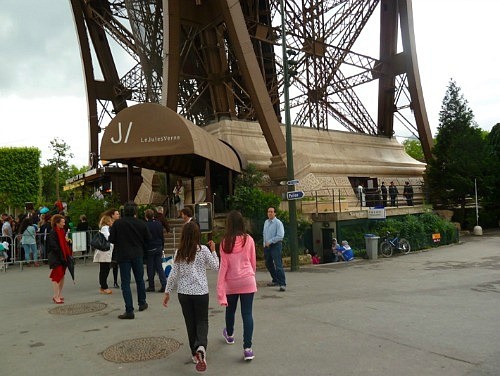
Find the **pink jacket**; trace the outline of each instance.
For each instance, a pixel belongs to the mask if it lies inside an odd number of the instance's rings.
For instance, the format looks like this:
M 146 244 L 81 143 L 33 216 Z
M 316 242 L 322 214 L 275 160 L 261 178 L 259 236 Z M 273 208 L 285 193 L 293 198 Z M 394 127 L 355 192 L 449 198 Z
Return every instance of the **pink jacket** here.
M 220 263 L 217 286 L 218 303 L 227 307 L 227 295 L 245 293 L 252 293 L 257 291 L 257 287 L 255 275 L 256 271 L 256 257 L 255 244 L 253 238 L 247 234 L 245 243 L 243 246 L 243 236 L 236 237 L 235 245 L 232 252 L 228 254 L 223 251 L 223 242 L 220 248 Z

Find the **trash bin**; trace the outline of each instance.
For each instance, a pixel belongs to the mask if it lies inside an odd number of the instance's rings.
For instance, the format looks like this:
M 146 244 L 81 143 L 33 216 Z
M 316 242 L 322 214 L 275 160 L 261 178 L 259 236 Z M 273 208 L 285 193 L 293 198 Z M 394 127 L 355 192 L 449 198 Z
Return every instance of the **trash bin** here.
M 371 260 L 375 260 L 377 259 L 378 251 L 378 241 L 380 237 L 373 234 L 365 234 L 366 250 L 369 259 Z

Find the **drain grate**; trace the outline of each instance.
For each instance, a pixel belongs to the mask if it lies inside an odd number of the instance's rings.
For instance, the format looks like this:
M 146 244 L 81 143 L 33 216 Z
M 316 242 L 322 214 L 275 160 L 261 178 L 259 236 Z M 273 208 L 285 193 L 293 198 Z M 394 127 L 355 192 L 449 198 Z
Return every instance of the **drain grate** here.
M 59 306 L 49 310 L 49 314 L 66 315 L 75 315 L 87 313 L 91 313 L 100 311 L 104 310 L 107 306 L 107 304 L 99 302 L 89 302 L 87 303 L 80 303 L 64 305 Z
M 109 347 L 103 351 L 102 355 L 106 360 L 117 363 L 127 363 L 158 359 L 166 357 L 180 348 L 181 343 L 174 339 L 165 337 L 146 337 L 122 341 Z

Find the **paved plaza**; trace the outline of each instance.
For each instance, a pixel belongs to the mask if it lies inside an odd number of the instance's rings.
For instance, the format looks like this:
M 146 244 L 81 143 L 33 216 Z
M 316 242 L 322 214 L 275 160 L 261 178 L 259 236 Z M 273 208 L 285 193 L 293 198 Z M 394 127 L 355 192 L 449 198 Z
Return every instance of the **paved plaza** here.
M 211 292 L 209 318 L 208 375 L 370 375 L 424 376 L 500 375 L 500 232 L 492 231 L 481 237 L 465 236 L 459 244 L 387 259 L 359 260 L 349 264 L 340 263 L 302 267 L 299 272 L 287 272 L 287 291 L 283 293 L 274 288 L 260 287 L 254 301 L 254 361 L 242 361 L 242 326 L 239 313 L 235 330 L 236 345 L 228 346 L 220 335 L 224 324 L 224 310 L 217 305 L 215 290 L 216 272 L 208 271 Z M 120 290 L 114 289 L 110 296 L 98 294 L 98 265 L 81 261 L 76 266 L 76 285 L 67 278 L 64 293 L 66 304 L 53 305 L 48 266 L 29 268 L 10 267 L 6 273 L 0 271 L 0 375 L 90 375 L 94 376 L 131 375 L 188 375 L 196 373 L 190 359 L 185 328 L 179 303 L 175 294 L 168 309 L 161 306 L 162 293 L 148 293 L 149 309 L 136 313 L 134 320 L 120 320 L 116 317 L 125 310 Z M 260 286 L 270 280 L 266 271 L 259 271 L 257 277 Z M 124 350 L 125 362 L 115 362 L 106 359 Z M 167 344 L 171 354 L 164 356 L 158 342 Z M 148 360 L 139 361 L 134 357 L 145 354 Z

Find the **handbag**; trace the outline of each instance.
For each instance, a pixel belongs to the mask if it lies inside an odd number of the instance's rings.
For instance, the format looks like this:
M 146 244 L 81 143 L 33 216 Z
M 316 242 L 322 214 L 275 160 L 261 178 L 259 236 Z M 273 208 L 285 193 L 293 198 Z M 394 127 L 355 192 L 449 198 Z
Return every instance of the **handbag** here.
M 174 204 L 176 204 L 180 202 L 180 198 L 179 195 L 175 195 L 174 198 Z
M 106 238 L 101 232 L 97 232 L 93 237 L 90 242 L 90 245 L 94 248 L 103 251 L 109 251 L 110 249 L 110 243 Z

